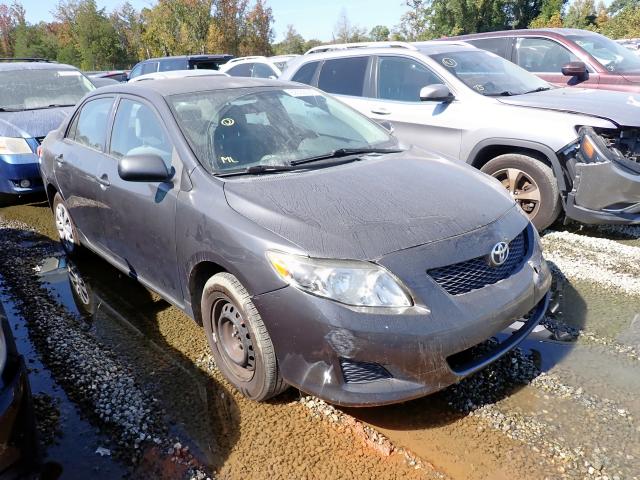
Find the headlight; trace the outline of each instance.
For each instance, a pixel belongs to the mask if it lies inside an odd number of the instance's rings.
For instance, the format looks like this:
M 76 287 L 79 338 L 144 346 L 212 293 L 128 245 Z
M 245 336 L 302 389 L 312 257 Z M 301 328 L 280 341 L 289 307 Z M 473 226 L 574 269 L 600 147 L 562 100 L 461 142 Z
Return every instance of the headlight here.
M 33 153 L 29 145 L 24 138 L 4 137 L 0 137 L 0 154 L 20 154 Z
M 407 307 L 413 305 L 412 301 L 405 288 L 385 269 L 372 263 L 360 261 L 317 259 L 272 251 L 267 253 L 268 258 L 276 273 L 289 284 L 306 292 L 342 303 L 355 306 L 384 307 Z

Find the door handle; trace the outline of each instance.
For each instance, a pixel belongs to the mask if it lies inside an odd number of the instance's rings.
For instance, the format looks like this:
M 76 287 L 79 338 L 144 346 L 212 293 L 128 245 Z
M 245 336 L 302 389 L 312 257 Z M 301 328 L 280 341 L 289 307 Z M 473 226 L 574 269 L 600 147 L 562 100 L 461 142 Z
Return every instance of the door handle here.
M 383 107 L 374 107 L 371 111 L 371 113 L 381 115 L 389 115 L 391 112 L 385 108 Z
M 62 153 L 61 153 L 57 155 L 56 154 L 55 159 L 56 163 L 59 164 L 59 165 L 64 163 L 64 157 Z
M 110 186 L 110 182 L 107 174 L 103 174 L 103 175 L 98 178 L 97 177 L 97 182 L 104 188 L 108 187 Z

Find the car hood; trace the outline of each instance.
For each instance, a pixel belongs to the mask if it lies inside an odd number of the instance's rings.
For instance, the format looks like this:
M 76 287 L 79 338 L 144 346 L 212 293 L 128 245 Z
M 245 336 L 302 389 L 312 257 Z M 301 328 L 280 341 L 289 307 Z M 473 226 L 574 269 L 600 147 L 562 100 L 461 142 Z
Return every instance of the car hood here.
M 11 137 L 36 138 L 44 137 L 51 131 L 57 128 L 68 115 L 72 111 L 73 107 L 59 107 L 55 108 L 22 111 L 18 112 L 0 112 L 0 136 Z
M 622 92 L 575 88 L 567 88 L 553 89 L 546 91 L 510 97 L 500 98 L 499 101 L 506 104 L 589 115 L 607 119 L 621 126 L 629 126 L 640 127 L 640 95 Z
M 311 171 L 265 175 L 257 177 L 234 177 L 226 179 L 224 188 L 227 200 L 232 209 L 256 223 L 295 244 L 310 255 L 318 257 L 375 260 L 389 253 L 467 233 L 495 221 L 516 206 L 503 187 L 495 180 L 462 163 L 404 152 Z

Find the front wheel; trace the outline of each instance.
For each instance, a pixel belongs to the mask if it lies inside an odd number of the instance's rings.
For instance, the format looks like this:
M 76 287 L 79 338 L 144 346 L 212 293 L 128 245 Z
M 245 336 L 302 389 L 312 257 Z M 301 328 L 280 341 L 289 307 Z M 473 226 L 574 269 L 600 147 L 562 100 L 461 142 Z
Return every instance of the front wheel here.
M 60 194 L 56 193 L 54 197 L 53 206 L 56 227 L 62 247 L 68 255 L 74 255 L 80 248 L 80 244 L 77 230 L 66 205 Z
M 231 384 L 247 397 L 257 401 L 264 401 L 283 392 L 287 387 L 280 374 L 273 344 L 262 320 L 247 291 L 234 275 L 227 273 L 219 273 L 210 278 L 203 289 L 201 303 L 202 319 L 210 346 L 217 366 Z
M 505 154 L 492 159 L 482 167 L 481 171 L 498 179 L 511 194 L 514 199 L 527 215 L 533 224 L 539 231 L 543 230 L 553 223 L 559 216 L 562 206 L 556 179 L 551 168 L 537 159 L 521 154 Z

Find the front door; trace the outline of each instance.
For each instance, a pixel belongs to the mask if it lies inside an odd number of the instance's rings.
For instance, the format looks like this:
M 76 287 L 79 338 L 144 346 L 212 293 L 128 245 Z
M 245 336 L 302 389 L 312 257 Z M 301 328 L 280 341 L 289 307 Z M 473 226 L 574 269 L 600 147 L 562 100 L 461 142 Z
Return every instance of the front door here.
M 579 86 L 585 88 L 597 88 L 599 81 L 599 75 L 588 66 L 588 78 L 581 80 L 575 77 L 564 76 L 561 71 L 565 63 L 583 61 L 563 45 L 554 40 L 538 37 L 521 37 L 517 39 L 514 54 L 514 63 L 552 84 L 563 87 L 572 86 Z
M 175 236 L 175 217 L 180 176 L 176 173 L 171 180 L 166 182 L 136 182 L 122 180 L 118 173 L 118 161 L 128 155 L 157 155 L 163 159 L 170 170 L 182 172 L 181 165 L 163 123 L 151 105 L 141 101 L 124 97 L 120 100 L 116 112 L 110 142 L 109 152 L 99 166 L 98 177 L 101 182 L 101 198 L 105 207 L 101 212 L 107 247 L 111 255 L 128 270 L 130 276 L 144 281 L 159 293 L 175 301 L 180 298 L 180 285 L 178 279 Z

